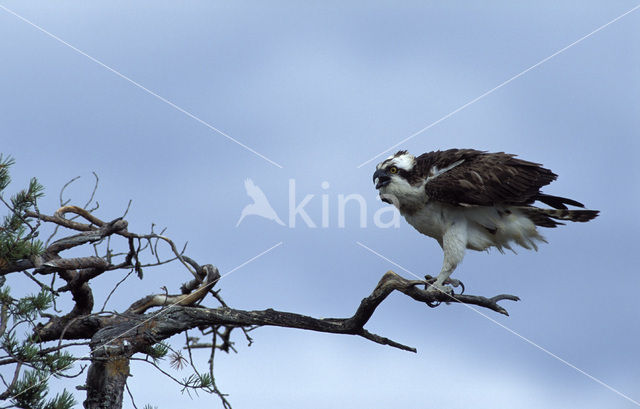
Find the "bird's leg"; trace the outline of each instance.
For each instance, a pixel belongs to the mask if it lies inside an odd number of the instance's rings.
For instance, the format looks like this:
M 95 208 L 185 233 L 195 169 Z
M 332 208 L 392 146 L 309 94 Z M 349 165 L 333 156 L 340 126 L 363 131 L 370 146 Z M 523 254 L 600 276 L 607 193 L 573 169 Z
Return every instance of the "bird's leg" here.
M 428 286 L 428 291 L 441 291 L 451 295 L 454 290 L 446 284 L 456 287 L 463 284 L 459 280 L 450 278 L 450 276 L 456 268 L 458 264 L 462 261 L 466 247 L 466 224 L 458 222 L 452 224 L 443 236 L 442 243 L 444 254 L 443 266 L 439 274 L 433 283 Z
M 438 276 L 434 279 L 427 280 L 427 291 L 440 291 L 450 295 L 454 294 L 453 293 L 453 289 L 445 284 L 450 284 L 456 287 L 460 284 L 459 280 L 453 279 L 448 278 L 453 272 L 455 268 L 447 268 L 446 269 L 444 265 L 443 268 Z

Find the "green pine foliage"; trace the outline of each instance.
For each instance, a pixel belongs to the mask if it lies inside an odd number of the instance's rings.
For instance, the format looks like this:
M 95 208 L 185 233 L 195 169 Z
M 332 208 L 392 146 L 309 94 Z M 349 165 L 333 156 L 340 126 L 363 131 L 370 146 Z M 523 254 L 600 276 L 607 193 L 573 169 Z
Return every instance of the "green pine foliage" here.
M 20 380 L 16 383 L 15 390 L 23 392 L 10 399 L 15 407 L 23 409 L 69 409 L 76 405 L 76 401 L 68 391 L 64 390 L 61 394 L 57 394 L 54 398 L 47 400 L 48 386 L 47 380 L 49 376 L 45 371 L 31 370 L 25 372 Z
M 15 304 L 15 310 L 13 311 L 14 319 L 18 319 L 33 320 L 43 312 L 50 308 L 53 300 L 53 298 L 50 292 L 42 289 L 37 295 L 30 295 L 18 300 Z
M 0 227 L 0 268 L 14 261 L 43 253 L 43 245 L 41 241 L 36 239 L 38 234 L 35 221 L 25 215 L 27 211 L 36 209 L 37 199 L 43 196 L 43 187 L 36 179 L 32 178 L 27 189 L 23 189 L 10 198 L 9 202 L 4 202 L 9 208 L 9 214 L 5 216 Z M 9 169 L 15 161 L 10 157 L 4 158 L 0 153 L 0 197 L 11 181 Z
M 160 342 L 156 344 L 148 348 L 149 349 L 145 352 L 155 361 L 162 359 L 166 356 L 170 349 L 168 345 L 164 342 Z
M 51 398 L 47 395 L 49 387 L 48 381 L 51 376 L 57 376 L 71 369 L 75 361 L 72 355 L 65 351 L 47 350 L 35 339 L 29 335 L 37 320 L 52 307 L 54 296 L 49 289 L 42 288 L 39 293 L 17 299 L 11 296 L 11 289 L 5 285 L 6 280 L 1 270 L 12 262 L 42 254 L 44 250 L 43 243 L 37 239 L 39 223 L 32 217 L 27 217 L 27 211 L 37 212 L 37 201 L 43 194 L 43 188 L 35 178 L 31 179 L 27 188 L 20 191 L 7 200 L 1 195 L 11 182 L 9 168 L 15 163 L 11 157 L 5 158 L 0 154 L 0 205 L 4 204 L 8 211 L 0 224 L 0 303 L 1 311 L 0 351 L 3 357 L 13 360 L 21 375 L 1 396 L 0 400 L 5 399 L 11 403 L 9 407 L 36 409 L 71 409 L 77 404 L 71 393 L 65 390 Z

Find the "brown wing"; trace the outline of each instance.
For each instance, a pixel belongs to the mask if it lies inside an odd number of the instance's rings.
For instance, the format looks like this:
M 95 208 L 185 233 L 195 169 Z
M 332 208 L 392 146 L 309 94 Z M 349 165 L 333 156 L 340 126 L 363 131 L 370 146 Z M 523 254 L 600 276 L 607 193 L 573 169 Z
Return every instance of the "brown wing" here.
M 540 188 L 552 182 L 558 177 L 551 170 L 544 168 L 539 164 L 518 159 L 513 155 L 501 152 L 497 153 L 490 153 L 469 149 L 453 149 L 445 151 L 438 151 L 424 154 L 416 158 L 419 168 L 424 177 L 430 177 L 425 186 L 426 192 L 430 199 L 456 205 L 476 205 L 489 206 L 497 204 L 520 205 L 528 205 L 545 196 L 541 194 Z M 453 165 L 452 169 L 437 173 Z

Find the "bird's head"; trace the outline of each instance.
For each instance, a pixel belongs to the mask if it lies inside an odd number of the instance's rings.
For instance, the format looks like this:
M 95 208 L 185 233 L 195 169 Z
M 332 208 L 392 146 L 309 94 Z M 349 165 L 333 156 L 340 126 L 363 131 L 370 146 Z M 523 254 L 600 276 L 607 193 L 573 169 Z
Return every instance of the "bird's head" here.
M 421 196 L 425 189 L 420 186 L 416 186 L 416 158 L 406 151 L 400 151 L 393 155 L 378 164 L 373 175 L 373 182 L 383 201 L 396 205 L 401 204 L 406 199 L 412 198 L 415 196 Z M 393 203 L 395 198 L 399 203 Z

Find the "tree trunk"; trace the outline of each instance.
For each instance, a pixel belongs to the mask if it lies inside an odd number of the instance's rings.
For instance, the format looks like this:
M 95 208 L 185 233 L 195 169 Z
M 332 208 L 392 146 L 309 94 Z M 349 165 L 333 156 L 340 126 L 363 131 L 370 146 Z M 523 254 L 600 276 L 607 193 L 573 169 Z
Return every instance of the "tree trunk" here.
M 110 357 L 105 361 L 98 361 L 94 360 L 90 366 L 87 376 L 87 398 L 84 403 L 85 409 L 118 409 L 122 408 L 123 394 L 126 380 L 129 375 L 129 361 L 128 357 L 120 356 L 118 357 Z
M 123 395 L 127 379 L 130 374 L 130 358 L 135 352 L 133 346 L 136 341 L 136 321 L 126 321 L 116 325 L 107 327 L 100 330 L 95 333 L 90 344 L 91 350 L 91 363 L 87 375 L 87 398 L 84 403 L 85 409 L 122 409 Z

